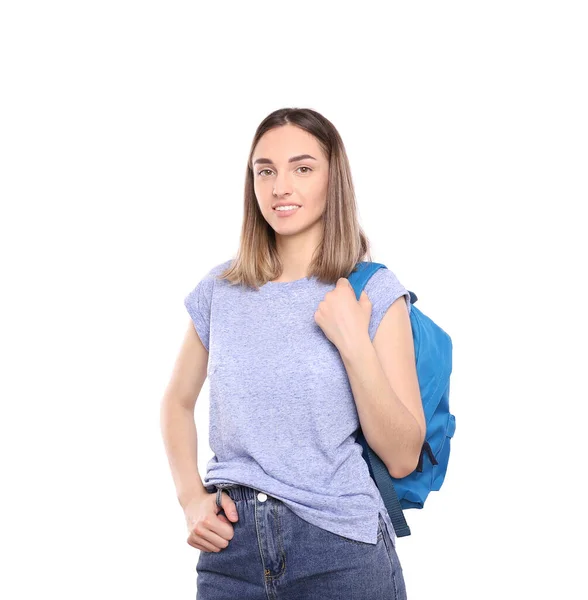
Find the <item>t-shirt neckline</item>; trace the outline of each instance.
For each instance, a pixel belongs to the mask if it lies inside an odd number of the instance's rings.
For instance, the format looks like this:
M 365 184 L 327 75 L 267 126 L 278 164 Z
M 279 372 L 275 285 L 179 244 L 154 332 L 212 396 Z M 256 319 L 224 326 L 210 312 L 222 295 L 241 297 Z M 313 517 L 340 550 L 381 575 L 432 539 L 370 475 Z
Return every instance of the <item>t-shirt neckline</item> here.
M 275 282 L 269 281 L 265 283 L 262 287 L 274 288 L 277 287 L 281 288 L 292 287 L 301 285 L 305 283 L 311 283 L 314 279 L 314 275 L 309 277 L 305 277 L 298 279 L 290 281 L 281 281 Z

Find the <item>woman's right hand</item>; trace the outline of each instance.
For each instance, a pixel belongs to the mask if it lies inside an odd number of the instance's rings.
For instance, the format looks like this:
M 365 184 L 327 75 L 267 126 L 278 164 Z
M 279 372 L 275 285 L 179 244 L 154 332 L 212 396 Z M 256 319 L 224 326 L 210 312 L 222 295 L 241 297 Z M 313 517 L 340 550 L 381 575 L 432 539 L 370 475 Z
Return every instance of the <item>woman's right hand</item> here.
M 238 520 L 238 515 L 235 503 L 226 492 L 222 493 L 221 509 L 216 505 L 216 490 L 215 492 L 198 495 L 186 504 L 184 511 L 189 534 L 187 540 L 188 544 L 202 551 L 209 552 L 218 552 L 222 549 L 227 547 L 234 534 L 234 529 L 231 523 L 224 514 L 218 514 L 222 509 L 233 522 Z

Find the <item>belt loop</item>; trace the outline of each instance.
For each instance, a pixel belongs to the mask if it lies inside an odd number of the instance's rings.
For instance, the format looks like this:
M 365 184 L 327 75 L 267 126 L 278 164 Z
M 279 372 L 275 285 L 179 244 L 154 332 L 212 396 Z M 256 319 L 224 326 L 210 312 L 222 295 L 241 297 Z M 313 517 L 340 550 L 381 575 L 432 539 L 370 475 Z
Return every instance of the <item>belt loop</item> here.
M 220 508 L 222 508 L 222 488 L 217 488 L 216 499 L 216 505 Z

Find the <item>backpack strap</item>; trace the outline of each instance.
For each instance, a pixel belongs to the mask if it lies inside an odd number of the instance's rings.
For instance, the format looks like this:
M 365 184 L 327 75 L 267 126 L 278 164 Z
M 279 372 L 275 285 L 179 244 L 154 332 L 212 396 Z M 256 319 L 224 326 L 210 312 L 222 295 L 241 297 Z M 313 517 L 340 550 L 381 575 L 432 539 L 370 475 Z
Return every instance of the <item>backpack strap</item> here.
M 397 536 L 401 537 L 411 535 L 410 529 L 407 523 L 389 472 L 384 463 L 368 445 L 360 426 L 358 430 L 357 440 L 363 447 L 363 456 L 367 463 L 371 476 L 374 480 L 381 495 Z M 384 264 L 364 261 L 358 263 L 348 278 L 354 289 L 358 301 L 365 286 L 372 275 L 380 268 L 386 268 Z M 417 298 L 411 291 L 411 302 Z
M 397 536 L 400 537 L 411 535 L 410 529 L 407 523 L 389 472 L 383 462 L 369 446 L 360 427 L 358 431 L 357 440 L 363 447 L 363 455 L 368 465 L 370 473 L 376 484 L 393 525 Z

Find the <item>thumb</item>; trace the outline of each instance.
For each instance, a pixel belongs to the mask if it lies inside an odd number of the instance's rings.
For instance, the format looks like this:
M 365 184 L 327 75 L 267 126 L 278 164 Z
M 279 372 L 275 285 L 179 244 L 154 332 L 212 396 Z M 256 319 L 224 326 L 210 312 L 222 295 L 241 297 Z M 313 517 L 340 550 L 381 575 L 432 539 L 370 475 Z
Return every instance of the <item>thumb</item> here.
M 228 518 L 234 521 L 238 521 L 238 513 L 234 502 L 231 497 L 227 494 L 223 493 L 222 496 L 222 507 L 225 513 Z
M 369 314 L 371 319 L 372 306 L 371 302 L 366 292 L 362 290 L 362 292 L 359 299 L 359 303 L 360 307 L 364 310 L 366 314 Z

